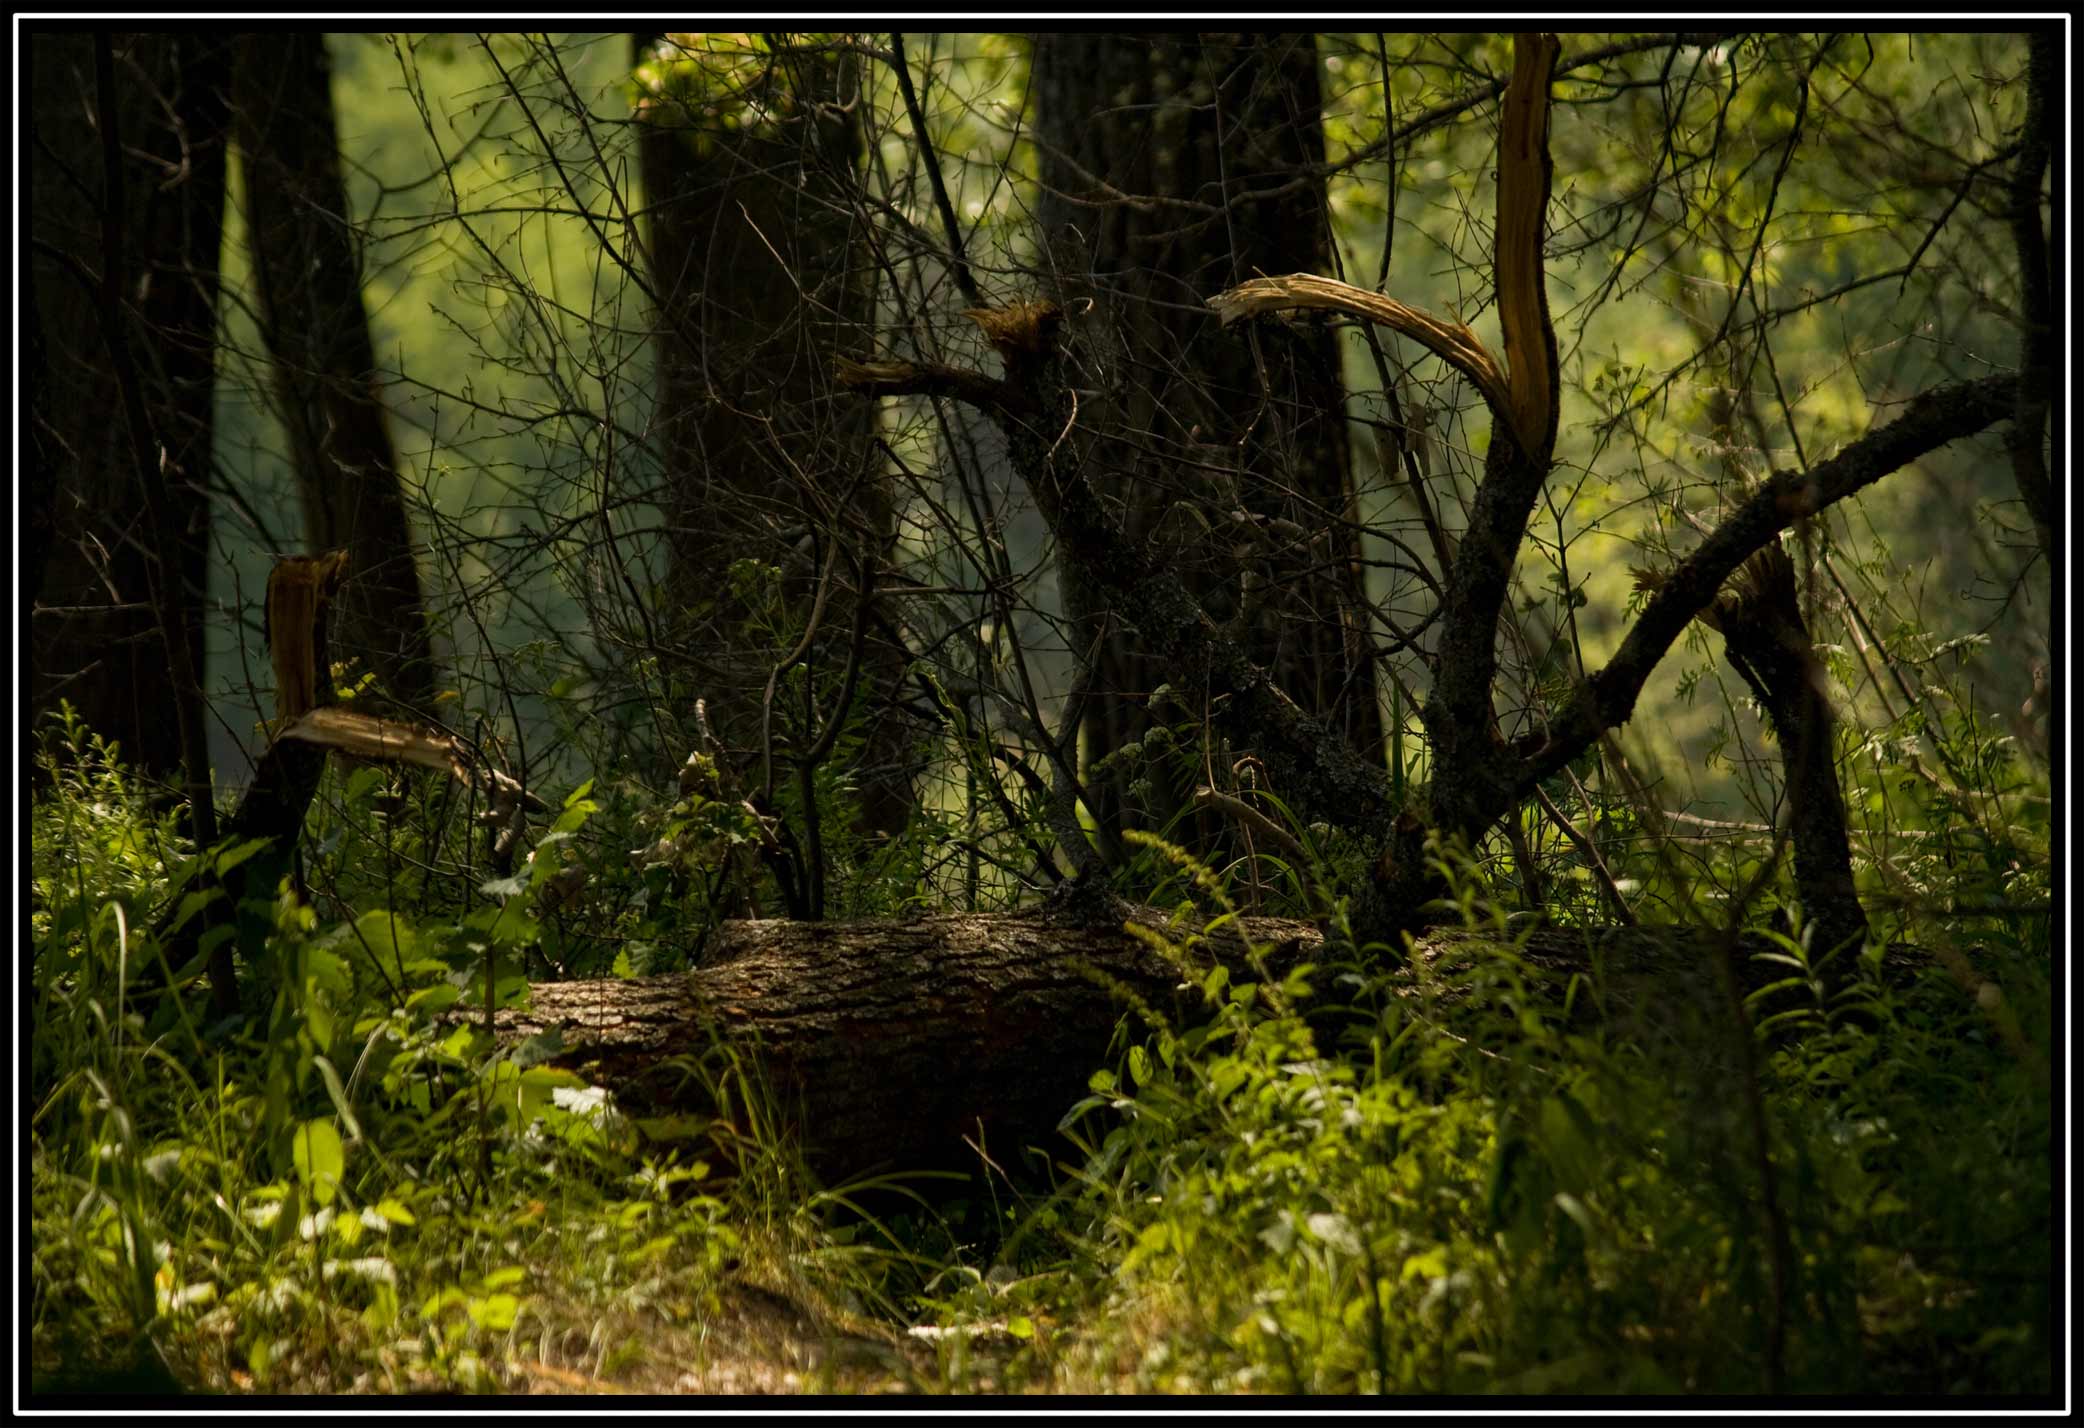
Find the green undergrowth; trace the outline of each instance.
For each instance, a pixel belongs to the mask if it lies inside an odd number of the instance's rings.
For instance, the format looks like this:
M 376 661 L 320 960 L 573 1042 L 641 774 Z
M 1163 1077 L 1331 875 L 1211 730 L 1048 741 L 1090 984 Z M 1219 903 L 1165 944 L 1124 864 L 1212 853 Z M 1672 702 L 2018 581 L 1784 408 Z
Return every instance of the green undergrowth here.
M 1122 1052 L 1069 1121 L 1087 1156 L 1057 1195 L 1023 1219 L 1001 1262 L 943 1307 L 950 1323 L 1011 1328 L 993 1381 L 1056 1390 L 1364 1394 L 2031 1393 L 2051 1387 L 2050 1102 L 2047 981 L 2028 958 L 2011 962 L 2000 1016 L 1936 968 L 1907 988 L 1884 983 L 1870 958 L 1846 998 L 1822 1005 L 1803 974 L 1750 998 L 1745 1022 L 1697 1008 L 1624 1036 L 1574 1013 L 1598 993 L 1582 983 L 1561 1002 L 1537 992 L 1544 976 L 1517 954 L 1513 919 L 1489 904 L 1465 862 L 1451 867 L 1466 920 L 1493 935 L 1453 984 L 1348 958 L 1255 979 L 1230 976 L 1199 951 L 1206 934 L 1238 915 L 1222 882 L 1177 849 L 1162 849 L 1198 886 L 1204 914 L 1163 947 L 1204 995 L 1198 1020 L 1128 1024 Z M 1751 1041 L 1757 1112 L 1747 1098 L 1739 1037 Z M 1788 939 L 1781 954 L 1800 974 L 1801 944 Z
M 136 978 L 160 960 L 154 930 L 203 886 L 177 828 L 85 731 L 70 727 L 32 811 L 29 1321 L 32 1381 L 41 1390 L 348 1392 L 1128 1391 L 1353 1394 L 2035 1393 L 2052 1386 L 2052 1087 L 2047 915 L 2015 906 L 1941 919 L 1905 910 L 1888 930 L 1938 954 L 1908 982 L 1864 957 L 1847 993 L 1820 999 L 1797 934 L 1780 942 L 1785 977 L 1749 1000 L 1603 1019 L 1597 979 L 1558 987 L 1519 950 L 1525 924 L 1465 857 L 1444 858 L 1460 919 L 1490 935 L 1452 970 L 1333 940 L 1311 966 L 1214 960 L 1207 947 L 1255 896 L 1297 911 L 1320 885 L 1312 830 L 1291 828 L 1295 855 L 1211 870 L 1168 841 L 1136 838 L 1137 892 L 1178 908 L 1170 934 L 1144 934 L 1179 967 L 1185 1015 L 1131 1007 L 1043 1175 L 1005 1176 L 1025 1147 L 997 1147 L 958 1201 L 922 1180 L 821 1188 L 765 1126 L 762 1089 L 722 1047 L 688 1057 L 739 1123 L 636 1121 L 533 1045 L 495 1052 L 480 1026 L 486 1007 L 518 1002 L 556 944 L 540 889 L 612 814 L 588 785 L 570 792 L 516 876 L 411 908 L 278 894 L 244 959 L 253 996 L 239 1018 L 213 1024 L 198 1001 L 141 999 Z

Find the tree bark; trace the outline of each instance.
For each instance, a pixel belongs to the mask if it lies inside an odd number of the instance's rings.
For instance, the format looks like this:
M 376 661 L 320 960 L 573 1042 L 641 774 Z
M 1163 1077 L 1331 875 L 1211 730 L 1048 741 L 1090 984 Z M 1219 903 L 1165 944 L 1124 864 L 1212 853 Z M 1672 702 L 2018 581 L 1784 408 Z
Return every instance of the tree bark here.
M 355 659 L 378 675 L 387 693 L 408 705 L 430 705 L 438 683 L 407 506 L 376 367 L 363 295 L 360 243 L 343 182 L 325 36 L 314 31 L 272 30 L 243 35 L 238 42 L 235 95 L 249 240 L 263 338 L 272 359 L 276 401 L 289 441 L 309 545 L 313 551 L 348 550 L 353 574 L 332 632 L 335 656 Z
M 171 779 L 183 765 L 182 727 L 202 728 L 200 689 L 171 688 L 167 671 L 181 666 L 160 635 L 153 567 L 179 609 L 188 669 L 203 667 L 201 610 L 210 566 L 207 480 L 211 462 L 218 260 L 223 209 L 229 55 L 223 40 L 192 34 L 115 36 L 115 110 L 121 141 L 119 212 L 125 247 L 120 333 L 104 333 L 94 270 L 106 191 L 95 114 L 93 36 L 32 32 L 29 83 L 28 437 L 22 469 L 31 609 L 25 733 L 63 698 L 95 732 L 120 743 L 127 765 L 150 778 Z M 107 340 L 114 337 L 130 348 L 152 447 L 150 472 L 141 468 Z M 143 481 L 156 481 L 166 529 L 155 533 Z M 184 701 L 183 718 L 168 717 L 168 698 Z
M 242 930 L 249 957 L 272 926 L 272 905 L 280 880 L 292 870 L 307 810 L 324 768 L 326 751 L 295 740 L 275 738 L 259 762 L 252 781 L 226 828 L 229 844 L 236 848 L 258 838 L 266 843 L 224 875 L 214 865 L 204 869 L 194 890 L 219 894 L 180 921 L 179 907 L 157 931 L 170 969 L 178 975 L 207 950 L 213 1011 L 222 1016 L 238 1009 L 235 936 Z M 329 701 L 327 615 L 343 574 L 344 556 L 338 552 L 324 557 L 280 557 L 269 575 L 266 608 L 271 661 L 276 673 L 279 724 Z M 151 968 L 141 986 L 150 989 L 161 969 Z
M 2060 311 L 2058 274 L 2042 224 L 2042 175 L 2053 166 L 2057 175 L 2056 134 L 2049 118 L 2060 67 L 2053 33 L 2036 31 L 2029 39 L 2027 111 L 2019 156 L 2010 181 L 2008 213 L 2020 267 L 2022 336 L 2018 398 L 2006 440 L 2019 493 L 2034 522 L 2042 552 L 2054 570 L 2060 563 L 2056 529 L 2057 505 L 2044 454 L 2045 436 L 2059 391 L 2054 378 L 2060 360 L 2054 316 Z
M 1836 765 L 1833 710 L 1822 686 L 1824 676 L 1800 607 L 1793 566 L 1783 547 L 1772 543 L 1750 559 L 1701 618 L 1724 636 L 1726 659 L 1750 687 L 1764 709 L 1781 752 L 1796 881 L 1805 921 L 1813 928 L 1809 951 L 1816 958 L 1849 948 L 1856 954 L 1869 929 L 1856 889 L 1843 799 Z M 1842 974 L 1850 959 L 1836 963 Z
M 1311 923 L 1252 917 L 1192 951 L 1184 968 L 1113 925 L 1066 925 L 1034 912 L 843 924 L 767 920 L 724 923 L 707 966 L 686 974 L 535 985 L 527 1009 L 499 1012 L 495 1031 L 505 1045 L 536 1036 L 551 1060 L 610 1090 L 631 1114 L 721 1116 L 742 1128 L 746 1113 L 738 1087 L 718 1096 L 718 1079 L 734 1057 L 744 1058 L 774 1095 L 772 1129 L 802 1148 L 828 1183 L 877 1172 L 976 1168 L 979 1146 L 1008 1168 L 1022 1165 L 1028 1147 L 1069 1154 L 1055 1127 L 1109 1060 L 1117 1022 L 1136 1005 L 1179 1028 L 1209 1016 L 1194 982 L 1220 962 L 1238 979 L 1259 980 L 1242 938 L 1262 949 L 1262 966 L 1276 979 L 1323 954 L 1323 938 Z M 1455 930 L 1419 942 L 1399 990 L 1414 996 L 1458 996 L 1472 961 L 1508 945 L 1529 983 L 1560 1005 L 1575 975 L 1596 970 L 1600 996 L 1580 992 L 1572 1006 L 1650 1023 L 1694 1005 L 1707 1017 L 1724 1016 L 1708 935 L 1673 929 L 1631 929 L 1597 933 L 1545 929 L 1515 940 Z M 1753 986 L 1779 979 L 1785 968 L 1744 959 Z M 1162 929 L 1163 915 L 1141 908 L 1133 920 Z
M 806 619 L 813 606 L 811 569 L 838 562 L 822 628 L 808 653 L 829 695 L 849 654 L 849 632 L 895 542 L 894 506 L 883 482 L 872 408 L 841 399 L 826 353 L 864 350 L 873 310 L 872 282 L 854 198 L 863 137 L 848 102 L 858 85 L 852 56 L 806 43 L 763 51 L 724 36 L 637 35 L 639 77 L 647 92 L 639 110 L 638 147 L 658 360 L 653 432 L 663 462 L 668 561 L 666 642 L 680 668 L 673 708 L 704 695 L 712 728 L 741 760 L 765 748 L 768 735 L 809 722 L 800 699 L 770 711 L 766 683 L 789 643 L 749 631 L 773 615 L 730 585 L 729 569 L 746 556 L 784 569 L 783 624 Z M 907 656 L 871 625 L 864 627 L 859 663 L 871 710 L 858 771 L 863 831 L 896 834 L 912 811 L 916 731 L 891 709 Z M 819 709 L 817 722 L 851 713 Z
M 1479 385 L 1494 418 L 1486 471 L 1444 591 L 1435 684 L 1424 711 L 1435 771 L 1422 814 L 1402 806 L 1378 760 L 1363 759 L 1288 698 L 1235 635 L 1219 629 L 1152 540 L 1125 528 L 1101 467 L 1064 448 L 1079 411 L 1057 335 L 1064 313 L 1052 304 L 1015 304 L 992 316 L 1002 326 L 1029 314 L 1027 341 L 994 335 L 1007 375 L 996 383 L 881 362 L 864 390 L 957 390 L 989 411 L 1007 437 L 1010 456 L 1054 535 L 1070 591 L 1083 587 L 1132 624 L 1174 688 L 1204 692 L 1215 728 L 1261 758 L 1273 787 L 1297 817 L 1344 829 L 1374 856 L 1370 877 L 1353 891 L 1352 924 L 1365 943 L 1428 925 L 1441 881 L 1428 858 L 1428 832 L 1472 847 L 1543 780 L 1628 718 L 1645 681 L 1685 624 L 1710 602 L 1736 567 L 1793 524 L 1946 443 L 1974 434 L 2011 414 L 2021 381 L 2003 376 L 1935 387 L 1911 399 L 1898 419 L 1872 429 L 1806 471 L 1776 471 L 1665 578 L 1606 666 L 1583 682 L 1552 722 L 1508 745 L 1499 737 L 1491 711 L 1497 622 L 1530 512 L 1548 470 L 1559 419 L 1555 342 L 1545 294 L 1542 236 L 1552 176 L 1546 135 L 1556 45 L 1553 36 L 1521 35 L 1501 121 L 1496 267 L 1506 363 L 1484 351 L 1474 334 L 1373 294 L 1316 278 L 1251 283 L 1211 298 L 1219 313 L 1287 307 L 1340 311 L 1416 334 Z M 865 367 L 854 363 L 842 378 L 854 384 Z
M 1215 292 L 1262 272 L 1322 271 L 1331 259 L 1324 184 L 1292 182 L 1298 169 L 1323 162 L 1319 66 L 1310 35 L 1051 34 L 1036 38 L 1034 65 L 1048 287 L 1069 310 L 1095 302 L 1083 326 L 1105 396 L 1079 416 L 1080 458 L 1101 473 L 1130 539 L 1159 546 L 1197 599 L 1297 703 L 1369 759 L 1381 758 L 1384 734 L 1371 659 L 1337 337 L 1327 328 L 1264 328 L 1242 342 L 1218 331 L 1201 304 Z M 1099 648 L 1085 732 L 1088 763 L 1138 740 L 1153 722 L 1147 695 L 1170 676 L 1121 634 L 1122 615 L 1072 567 L 1064 570 L 1065 601 L 1079 650 Z M 1133 804 L 1125 769 L 1089 789 L 1110 829 Z M 1180 690 L 1191 709 L 1207 692 Z M 1161 822 L 1169 806 L 1138 810 Z

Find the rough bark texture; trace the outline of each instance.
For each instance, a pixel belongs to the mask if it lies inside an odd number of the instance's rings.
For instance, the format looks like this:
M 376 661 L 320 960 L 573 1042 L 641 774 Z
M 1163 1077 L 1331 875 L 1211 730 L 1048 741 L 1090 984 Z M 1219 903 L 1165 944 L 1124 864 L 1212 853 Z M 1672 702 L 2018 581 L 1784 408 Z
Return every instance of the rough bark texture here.
M 774 639 L 747 632 L 749 607 L 729 585 L 730 565 L 748 556 L 784 568 L 793 620 L 811 610 L 808 550 L 819 563 L 846 551 L 810 662 L 831 677 L 848 658 L 848 635 L 864 578 L 887 561 L 894 537 L 894 510 L 880 475 L 873 409 L 844 399 L 832 380 L 830 353 L 865 351 L 874 292 L 854 198 L 863 139 L 847 103 L 856 88 L 853 57 L 808 46 L 764 54 L 729 36 L 638 35 L 635 52 L 648 92 L 639 116 L 638 147 L 658 359 L 653 434 L 663 465 L 669 560 L 666 640 L 690 688 L 675 708 L 703 696 L 716 734 L 742 759 L 763 746 L 763 723 L 778 732 L 799 722 L 800 710 L 785 707 L 763 721 L 766 684 L 779 656 Z M 888 707 L 906 664 L 902 649 L 871 631 L 860 661 L 872 712 L 858 773 L 865 829 L 896 833 L 911 811 L 915 733 Z
M 21 468 L 30 588 L 26 731 L 62 697 L 98 732 L 121 743 L 126 762 L 149 777 L 171 778 L 182 765 L 181 720 L 169 716 L 169 698 L 189 698 L 192 727 L 204 719 L 198 694 L 169 689 L 169 659 L 154 604 L 154 563 L 185 610 L 189 668 L 202 667 L 201 610 L 209 567 L 207 481 L 211 456 L 218 258 L 223 206 L 229 57 L 224 40 L 194 34 L 113 36 L 125 257 L 122 311 L 152 443 L 165 450 L 165 464 L 142 472 L 97 305 L 105 170 L 95 127 L 94 39 L 80 34 L 30 33 L 28 179 L 27 437 Z M 157 480 L 167 529 L 156 541 L 147 518 L 146 480 Z
M 1337 338 L 1326 327 L 1255 329 L 1245 340 L 1220 332 L 1201 304 L 1211 293 L 1257 274 L 1320 270 L 1330 263 L 1324 184 L 1292 182 L 1299 168 L 1323 162 L 1317 52 L 1308 34 L 1051 34 L 1036 38 L 1034 79 L 1043 183 L 1042 214 L 1052 293 L 1070 309 L 1095 304 L 1081 325 L 1089 371 L 1076 385 L 1100 391 L 1081 413 L 1071 445 L 1093 469 L 1131 540 L 1159 548 L 1193 595 L 1299 705 L 1371 760 L 1380 758 L 1384 737 L 1370 658 Z M 1081 653 L 1101 641 L 1086 729 L 1088 759 L 1097 760 L 1141 737 L 1153 719 L 1146 695 L 1171 676 L 1151 655 L 1120 636 L 1124 613 L 1073 569 L 1065 572 L 1066 605 Z M 1092 788 L 1107 827 L 1119 826 L 1128 770 Z M 1205 691 L 1193 685 L 1180 693 L 1196 712 Z M 1167 808 L 1141 809 L 1162 822 Z
M 1059 544 L 1060 559 L 1121 611 L 1131 612 L 1136 635 L 1177 685 L 1209 690 L 1218 727 L 1234 745 L 1257 754 L 1287 805 L 1305 822 L 1327 821 L 1384 853 L 1371 880 L 1355 890 L 1354 925 L 1364 939 L 1387 939 L 1428 922 L 1425 904 L 1437 882 L 1424 863 L 1427 824 L 1397 803 L 1386 774 L 1296 706 L 1231 636 L 1218 629 L 1175 573 L 1154 563 L 1148 546 L 1130 541 L 1097 493 L 1086 465 L 1059 457 L 1072 412 L 1062 352 L 1049 336 L 1058 319 L 1052 316 L 1036 344 L 1000 340 L 1007 377 L 956 384 L 993 417 L 1006 435 L 1010 457 Z M 1779 472 L 1672 573 L 1638 619 L 1614 660 L 1582 690 L 1544 736 L 1504 749 L 1488 728 L 1456 745 L 1465 761 L 1452 780 L 1451 821 L 1432 826 L 1473 839 L 1605 730 L 1625 721 L 1643 682 L 1684 624 L 1709 602 L 1735 567 L 1790 525 L 1935 448 L 2000 421 L 2010 408 L 2015 379 L 1992 378 L 1924 393 L 1901 419 L 1867 434 L 1806 473 Z M 864 389 L 885 392 L 949 387 L 946 375 L 882 362 L 861 383 Z M 1028 304 L 1018 311 L 1054 315 L 1054 307 Z
M 711 966 L 680 976 L 537 985 L 529 1011 L 500 1014 L 502 1037 L 559 1031 L 565 1048 L 559 1057 L 641 1108 L 712 1111 L 672 1058 L 701 1059 L 717 1044 L 754 1052 L 777 1095 L 781 1129 L 799 1139 L 823 1174 L 839 1177 L 879 1169 L 934 1169 L 976 1165 L 964 1137 L 1012 1159 L 1029 1143 L 1044 1143 L 1100 1065 L 1123 1007 L 1109 988 L 1123 989 L 1169 1013 L 1179 974 L 1145 945 L 1117 931 L 1060 926 L 1031 917 L 943 916 L 910 923 L 824 924 L 764 921 L 725 924 Z M 1308 924 L 1270 922 L 1252 930 L 1293 947 L 1316 939 Z
M 1793 566 L 1783 547 L 1773 543 L 1747 561 L 1730 587 L 1701 617 L 1723 635 L 1727 660 L 1751 689 L 1765 711 L 1781 753 L 1798 894 L 1806 921 L 1813 927 L 1812 956 L 1860 944 L 1869 930 L 1856 891 L 1843 801 L 1835 758 L 1834 715 L 1821 683 L 1824 677 L 1800 607 Z
M 377 673 L 387 693 L 406 704 L 428 705 L 438 685 L 407 507 L 375 364 L 362 290 L 361 254 L 343 183 L 325 36 L 315 31 L 275 30 L 244 35 L 239 39 L 235 84 L 246 211 L 261 330 L 272 360 L 276 402 L 289 442 L 308 542 L 313 550 L 344 548 L 351 553 L 354 580 L 336 614 L 332 653 Z
M 1151 547 L 1124 534 L 1118 511 L 1098 491 L 1090 463 L 1080 461 L 1057 439 L 1072 426 L 1073 406 L 1056 329 L 1060 316 L 1050 304 L 1020 304 L 1000 312 L 1022 315 L 1036 326 L 1035 338 L 1008 332 L 995 339 L 1007 376 L 998 385 L 975 386 L 975 393 L 1007 438 L 1009 456 L 1059 545 L 1061 563 L 1113 607 L 1174 686 L 1206 691 L 1220 731 L 1238 750 L 1256 755 L 1266 767 L 1269 783 L 1305 822 L 1330 821 L 1364 839 L 1381 839 L 1399 810 L 1380 761 L 1365 758 L 1297 705 L 1247 653 L 1242 640 L 1218 627 L 1176 572 L 1158 562 Z M 897 390 L 896 364 L 883 364 L 873 385 L 876 390 Z M 933 372 L 921 372 L 919 381 L 936 381 Z
M 1552 35 L 1517 35 L 1514 67 L 1501 118 L 1495 273 L 1510 400 L 1503 410 L 1492 401 L 1491 439 L 1484 473 L 1448 575 L 1430 693 L 1423 714 L 1435 767 L 1429 814 L 1440 832 L 1474 843 L 1514 805 L 1511 762 L 1498 735 L 1492 701 L 1499 624 L 1532 511 L 1549 473 L 1558 422 L 1557 350 L 1546 292 L 1543 242 L 1553 174 L 1548 141 L 1549 89 L 1558 45 Z M 1407 873 L 1417 869 L 1407 857 L 1398 863 Z
M 495 1026 L 503 1043 L 554 1033 L 562 1045 L 551 1058 L 611 1090 L 634 1114 L 718 1114 L 719 1106 L 693 1066 L 712 1061 L 719 1048 L 749 1057 L 776 1093 L 779 1129 L 796 1140 L 828 1181 L 880 1171 L 977 1167 L 976 1141 L 1008 1168 L 1021 1165 L 1027 1146 L 1067 1153 L 1054 1128 L 1108 1058 L 1117 1023 L 1135 999 L 1181 1026 L 1207 1017 L 1182 970 L 1116 925 L 1074 926 L 1023 913 L 851 924 L 750 921 L 724 924 L 709 965 L 685 974 L 535 985 L 528 1010 L 501 1012 Z M 1605 933 L 1541 930 L 1519 940 L 1513 952 L 1530 983 L 1560 1002 L 1574 974 L 1595 973 L 1600 992 L 1581 991 L 1571 1005 L 1654 1024 L 1658 1007 L 1696 1003 L 1715 1013 L 1717 992 L 1709 940 L 1666 928 Z M 1495 937 L 1451 931 L 1421 941 L 1413 959 L 1431 977 L 1431 994 L 1455 995 L 1473 959 L 1501 946 Z M 1249 917 L 1240 924 L 1276 977 L 1324 952 L 1322 937 L 1310 923 Z M 1194 966 L 1229 965 L 1238 977 L 1256 977 L 1239 940 L 1196 948 Z M 1744 961 L 1756 985 L 1779 978 L 1785 967 Z M 1401 986 L 1412 996 L 1429 994 L 1415 969 Z M 1141 910 L 1137 920 L 1162 926 L 1160 915 Z

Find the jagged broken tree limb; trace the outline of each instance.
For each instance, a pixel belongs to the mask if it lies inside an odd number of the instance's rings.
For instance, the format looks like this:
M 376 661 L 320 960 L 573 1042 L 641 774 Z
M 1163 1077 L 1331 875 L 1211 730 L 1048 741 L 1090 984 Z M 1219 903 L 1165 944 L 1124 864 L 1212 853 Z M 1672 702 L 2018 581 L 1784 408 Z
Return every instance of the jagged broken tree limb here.
M 177 980 L 208 967 L 213 1009 L 223 1015 L 238 1007 L 235 949 L 243 943 L 251 954 L 268 932 L 276 890 L 293 866 L 306 815 L 331 751 L 370 762 L 433 768 L 484 793 L 492 825 L 494 862 L 503 867 L 510 860 L 524 808 L 543 809 L 541 801 L 455 736 L 331 703 L 328 623 L 334 601 L 348 574 L 349 553 L 340 549 L 317 557 L 281 557 L 270 571 L 264 622 L 277 689 L 271 743 L 256 765 L 253 780 L 225 827 L 221 853 L 212 853 L 196 889 L 203 900 L 181 899 L 159 926 L 161 945 Z

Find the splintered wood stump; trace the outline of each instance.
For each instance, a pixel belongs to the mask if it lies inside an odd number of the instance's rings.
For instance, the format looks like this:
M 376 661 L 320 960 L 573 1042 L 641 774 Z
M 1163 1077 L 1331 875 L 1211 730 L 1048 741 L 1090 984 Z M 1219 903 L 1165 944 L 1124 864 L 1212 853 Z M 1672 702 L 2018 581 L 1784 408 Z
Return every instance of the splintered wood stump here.
M 306 815 L 332 751 L 372 762 L 430 768 L 486 790 L 495 829 L 493 859 L 503 872 L 510 856 L 521 806 L 544 807 L 518 781 L 484 763 L 458 739 L 435 730 L 333 705 L 327 629 L 330 611 L 348 572 L 349 556 L 343 549 L 315 557 L 279 557 L 270 572 L 264 623 L 276 685 L 277 718 L 269 724 L 270 744 L 257 763 L 252 781 L 227 826 L 224 846 L 261 845 L 224 875 L 209 868 L 197 887 L 219 895 L 178 925 L 178 902 L 159 928 L 169 965 L 184 976 L 195 970 L 206 947 L 213 1010 L 224 1016 L 238 1009 L 235 947 L 243 945 L 250 956 L 269 935 L 277 887 L 292 870 Z
M 779 1132 L 793 1139 L 828 1182 L 877 1172 L 976 1168 L 979 1145 L 1008 1170 L 1021 1166 L 1031 1145 L 1055 1157 L 1070 1150 L 1055 1128 L 1109 1057 L 1116 1026 L 1135 1001 L 1186 1027 L 1209 1016 L 1187 979 L 1221 960 L 1240 978 L 1255 975 L 1236 936 L 1195 949 L 1198 970 L 1188 973 L 1115 924 L 1073 926 L 1024 912 L 841 924 L 762 920 L 724 923 L 713 962 L 686 974 L 535 984 L 529 1008 L 498 1013 L 495 1028 L 503 1044 L 552 1033 L 560 1044 L 549 1059 L 609 1089 L 632 1115 L 741 1116 L 717 1100 L 712 1083 L 721 1052 L 742 1056 L 773 1090 Z M 1696 1045 L 1717 1034 L 1728 1011 L 1709 938 L 1679 929 L 1620 929 L 1599 934 L 1547 929 L 1514 941 L 1511 953 L 1529 986 L 1556 1002 L 1579 972 L 1594 979 L 1572 1002 L 1579 1012 Z M 1414 997 L 1457 997 L 1475 960 L 1497 952 L 1501 938 L 1454 929 L 1420 939 L 1396 986 Z M 1326 954 L 1320 930 L 1308 922 L 1249 917 L 1241 923 L 1273 977 Z M 1746 991 L 1786 976 L 1786 966 L 1750 959 L 1769 943 L 1746 938 L 1738 972 Z M 1135 920 L 1159 927 L 1162 914 L 1136 909 Z

